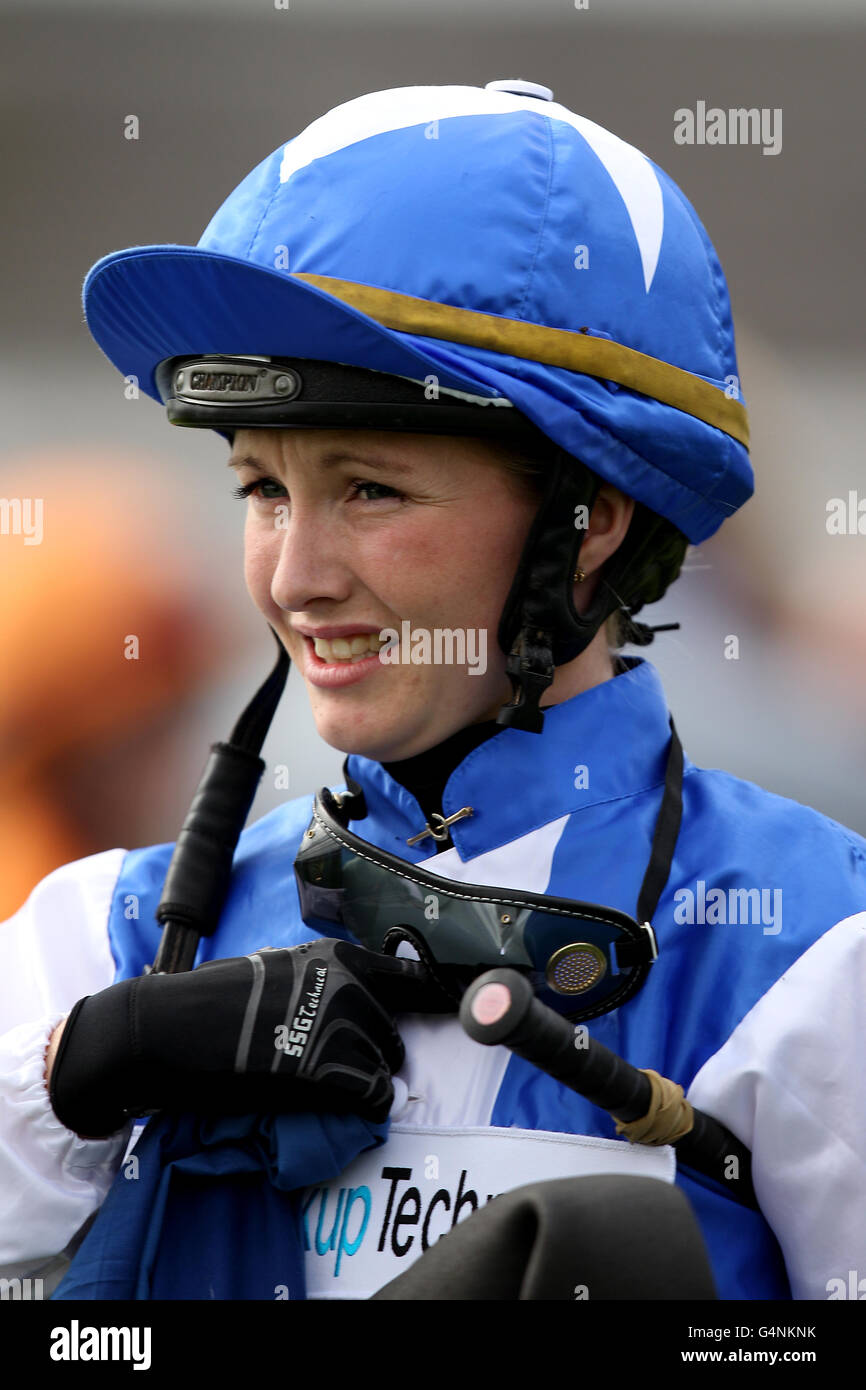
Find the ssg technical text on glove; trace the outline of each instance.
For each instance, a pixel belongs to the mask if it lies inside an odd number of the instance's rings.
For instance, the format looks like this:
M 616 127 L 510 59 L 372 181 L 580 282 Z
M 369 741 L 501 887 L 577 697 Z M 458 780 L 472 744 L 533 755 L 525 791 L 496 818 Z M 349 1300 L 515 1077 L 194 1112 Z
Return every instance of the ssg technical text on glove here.
M 263 949 L 248 956 L 217 960 L 181 974 L 143 976 L 120 982 L 77 1003 L 69 1015 L 51 1075 L 49 1093 L 54 1112 L 64 1126 L 85 1137 L 105 1137 L 123 1126 L 129 1117 L 164 1109 L 210 1115 L 254 1112 L 351 1111 L 376 1123 L 385 1120 L 393 1100 L 392 1078 L 406 1055 L 392 1016 L 399 1012 L 449 1012 L 455 1009 L 418 961 L 388 957 L 338 939 L 322 939 L 291 948 Z

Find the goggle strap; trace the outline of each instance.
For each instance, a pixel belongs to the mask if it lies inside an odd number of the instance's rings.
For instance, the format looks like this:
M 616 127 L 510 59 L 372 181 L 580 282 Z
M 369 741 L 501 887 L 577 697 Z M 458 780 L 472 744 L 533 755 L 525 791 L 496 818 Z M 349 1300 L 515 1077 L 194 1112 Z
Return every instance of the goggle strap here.
M 648 933 L 646 926 L 642 924 L 642 932 L 640 941 L 629 938 L 621 939 L 612 944 L 611 950 L 615 953 L 616 964 L 618 968 L 631 969 L 636 966 L 652 963 L 657 955 L 657 948 L 649 933 L 653 930 L 650 926 Z
M 439 968 L 435 958 L 421 935 L 403 923 L 389 929 L 382 942 L 382 954 L 396 956 L 397 949 L 402 942 L 407 942 L 416 951 L 420 961 L 434 981 L 445 994 L 449 998 L 459 1006 L 463 991 L 457 991 L 447 983 Z
M 684 762 L 683 750 L 672 717 L 670 717 L 671 739 L 666 768 L 664 793 L 655 828 L 651 854 L 639 895 L 637 909 L 637 921 L 642 924 L 651 922 L 662 892 L 669 878 L 682 816 L 682 789 Z
M 346 813 L 347 822 L 354 820 L 363 819 L 369 814 L 362 787 L 351 775 L 349 771 L 349 755 L 347 755 L 342 766 L 343 778 L 347 787 L 347 792 L 338 797 L 335 795 L 338 804 Z

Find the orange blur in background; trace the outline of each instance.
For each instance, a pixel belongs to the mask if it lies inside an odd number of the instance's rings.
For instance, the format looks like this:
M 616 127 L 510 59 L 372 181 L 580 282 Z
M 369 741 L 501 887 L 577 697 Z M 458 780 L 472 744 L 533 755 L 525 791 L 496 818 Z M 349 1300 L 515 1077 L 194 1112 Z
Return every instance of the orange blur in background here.
M 15 912 L 38 881 L 59 865 L 113 847 L 173 838 L 178 827 L 162 823 L 157 812 L 161 788 L 172 779 L 171 752 L 191 696 L 226 666 L 232 639 L 205 594 L 146 491 L 147 460 L 135 467 L 143 491 L 129 485 L 130 463 L 65 452 L 63 457 L 32 456 L 5 468 L 4 498 L 31 498 L 31 520 L 36 520 L 35 499 L 42 498 L 42 541 L 28 544 L 22 530 L 14 534 L 15 514 L 7 505 L 0 543 L 0 922 Z M 213 730 L 194 734 L 204 760 Z

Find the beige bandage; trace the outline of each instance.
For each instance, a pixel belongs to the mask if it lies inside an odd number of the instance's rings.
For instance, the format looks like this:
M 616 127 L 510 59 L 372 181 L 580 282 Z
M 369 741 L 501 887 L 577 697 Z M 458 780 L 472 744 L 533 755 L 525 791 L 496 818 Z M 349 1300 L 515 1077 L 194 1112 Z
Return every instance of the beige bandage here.
M 691 1130 L 694 1122 L 692 1105 L 685 1099 L 682 1087 L 651 1069 L 640 1069 L 649 1079 L 651 1086 L 651 1098 L 648 1110 L 642 1118 L 629 1122 L 616 1121 L 617 1135 L 624 1135 L 630 1142 L 658 1146 L 670 1144 L 681 1138 Z

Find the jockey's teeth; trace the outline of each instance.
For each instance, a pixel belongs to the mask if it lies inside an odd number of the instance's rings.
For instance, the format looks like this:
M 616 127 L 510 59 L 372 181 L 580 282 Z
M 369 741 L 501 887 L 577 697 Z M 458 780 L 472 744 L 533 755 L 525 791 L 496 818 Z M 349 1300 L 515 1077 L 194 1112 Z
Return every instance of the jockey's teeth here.
M 377 652 L 382 644 L 377 633 L 358 634 L 351 637 L 330 639 L 314 638 L 314 647 L 317 656 L 324 661 L 346 661 L 353 662 L 363 659 L 372 652 Z

